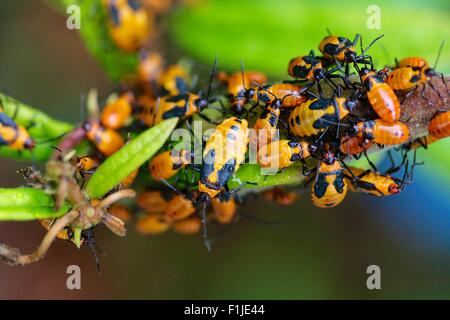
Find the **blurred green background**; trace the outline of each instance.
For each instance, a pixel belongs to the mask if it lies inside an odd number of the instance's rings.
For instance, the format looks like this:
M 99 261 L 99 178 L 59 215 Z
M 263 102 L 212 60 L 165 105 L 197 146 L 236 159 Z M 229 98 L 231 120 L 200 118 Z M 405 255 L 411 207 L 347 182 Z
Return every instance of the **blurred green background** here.
M 375 298 L 450 298 L 450 197 L 449 143 L 448 139 L 419 152 L 419 159 L 425 161 L 426 165 L 417 168 L 414 183 L 398 196 L 382 199 L 350 194 L 339 208 L 324 211 L 313 207 L 307 194 L 294 206 L 281 208 L 258 199 L 250 200 L 243 210 L 247 213 L 281 223 L 277 226 L 261 224 L 243 218 L 236 224 L 222 230 L 210 230 L 216 239 L 211 255 L 206 252 L 199 237 L 189 237 L 172 234 L 150 239 L 136 235 L 131 224 L 126 239 L 117 238 L 102 228 L 97 233 L 98 244 L 108 255 L 102 258 L 103 274 L 97 275 L 89 249 L 78 250 L 69 243 L 58 241 L 44 260 L 32 266 L 13 268 L 0 264 L 0 298 L 69 298 L 232 299 Z M 379 65 L 391 64 L 395 56 L 422 55 L 433 64 L 441 41 L 447 39 L 450 29 L 450 3 L 446 1 L 314 1 L 204 1 L 188 8 L 179 8 L 162 22 L 168 32 L 167 51 L 176 58 L 187 56 L 207 66 L 215 55 L 219 55 L 220 67 L 232 70 L 239 69 L 240 59 L 244 59 L 247 70 L 254 68 L 267 72 L 275 79 L 285 78 L 287 61 L 292 57 L 316 49 L 327 28 L 350 38 L 357 32 L 362 33 L 365 44 L 383 32 L 386 37 L 370 50 Z M 81 94 L 95 86 L 106 96 L 115 85 L 108 81 L 97 63 L 86 51 L 77 33 L 66 29 L 65 18 L 41 2 L 32 0 L 2 0 L 0 4 L 0 90 L 41 109 L 60 119 L 73 122 L 81 121 L 79 103 Z M 37 223 L 1 223 L 0 228 L 0 241 L 29 250 L 34 249 L 45 232 Z M 0 186 L 18 186 L 23 182 L 15 172 L 27 163 L 0 158 Z M 66 269 L 71 263 L 82 267 L 82 291 L 66 290 Z M 369 291 L 366 287 L 366 267 L 372 264 L 380 265 L 382 275 L 382 291 Z M 381 10 L 381 30 L 368 30 L 366 25 L 368 5 L 378 5 Z M 449 44 L 444 49 L 438 67 L 444 73 L 450 73 Z

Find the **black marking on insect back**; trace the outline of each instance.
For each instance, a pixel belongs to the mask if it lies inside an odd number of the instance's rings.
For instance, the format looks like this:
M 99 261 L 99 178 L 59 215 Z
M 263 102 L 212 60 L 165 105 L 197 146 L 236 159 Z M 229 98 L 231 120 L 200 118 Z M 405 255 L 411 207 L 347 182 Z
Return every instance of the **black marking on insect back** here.
M 178 94 L 180 95 L 173 95 L 169 97 L 168 97 L 164 100 L 167 102 L 178 102 L 183 100 L 187 100 L 188 99 L 187 95 L 183 94 Z
M 185 115 L 186 113 L 186 108 L 185 106 L 181 107 L 180 106 L 176 106 L 171 109 L 163 113 L 162 118 L 163 119 L 168 119 L 176 117 L 181 117 Z
M 342 172 L 338 174 L 337 174 L 335 179 L 334 182 L 334 186 L 337 192 L 339 193 L 343 193 L 345 185 L 345 182 L 343 173 Z
M 372 183 L 367 181 L 359 180 L 357 180 L 355 184 L 357 188 L 363 189 L 364 190 L 373 191 L 377 190 L 376 185 Z
M 276 114 L 272 113 L 270 113 L 270 116 L 268 120 L 270 125 L 273 127 L 275 127 L 277 123 L 278 119 L 278 116 Z
M 324 129 L 328 127 L 333 124 L 338 123 L 339 119 L 339 118 L 337 115 L 333 114 L 326 114 L 324 115 L 313 123 L 313 128 L 318 129 Z
M 173 170 L 177 170 L 181 168 L 182 167 L 182 163 L 175 164 L 175 162 L 172 167 Z
M 269 111 L 266 109 L 267 110 L 263 110 L 265 111 L 261 113 L 260 118 L 261 119 L 266 119 L 268 115 Z
M 421 80 L 421 76 L 418 74 L 414 75 L 413 75 L 410 80 L 411 83 L 415 83 Z
M 300 126 L 301 122 L 299 115 L 298 114 L 295 118 L 295 121 L 298 126 L 299 124 Z
M 295 125 L 293 117 L 292 119 L 291 117 L 290 122 L 291 127 L 294 127 Z
M 340 36 L 338 36 L 338 40 L 343 46 L 348 47 L 352 46 L 353 45 L 352 41 L 351 41 L 347 38 Z
M 306 66 L 299 66 L 297 65 L 293 67 L 293 76 L 297 78 L 305 78 L 308 74 L 310 70 L 311 69 L 304 67 Z
M 316 183 L 315 181 L 314 188 L 314 193 L 318 198 L 322 198 L 325 194 L 329 185 L 326 179 L 326 175 L 322 173 L 318 173 Z
M 310 66 L 315 66 L 318 62 L 318 60 L 313 56 L 304 56 L 303 59 L 305 62 L 306 63 L 312 65 Z
M 176 81 L 176 87 L 179 93 L 184 94 L 187 92 L 187 87 L 185 82 L 183 78 L 177 76 L 175 79 Z
M 6 140 L 0 135 L 0 146 L 4 145 L 8 145 L 10 143 Z
M 9 116 L 2 112 L 0 112 L 0 124 L 4 126 L 13 128 L 17 128 L 17 125 Z
M 236 125 L 233 125 L 229 128 L 234 131 L 239 131 L 240 129 L 240 127 Z
M 268 94 L 266 93 L 260 93 L 259 91 L 258 95 L 258 99 L 262 102 L 264 103 L 268 103 L 270 102 L 270 98 Z
M 110 12 L 110 16 L 112 21 L 115 26 L 120 26 L 120 20 L 118 8 L 114 5 L 111 5 L 109 9 Z
M 234 173 L 236 165 L 236 159 L 232 157 L 218 172 L 218 186 L 223 187 L 228 181 Z
M 334 100 L 335 99 L 317 99 L 317 100 L 310 104 L 308 108 L 312 110 L 321 110 L 326 109 L 329 105 L 333 104 Z
M 128 2 L 129 6 L 133 9 L 132 10 L 136 12 L 137 11 L 141 8 L 141 6 L 139 2 L 135 0 L 128 0 Z
M 324 47 L 324 53 L 326 53 L 332 56 L 337 55 L 339 53 L 339 49 L 338 44 L 327 43 Z
M 213 149 L 211 149 L 203 159 L 203 168 L 201 172 L 201 180 L 203 181 L 207 181 L 207 180 L 210 175 L 214 170 L 215 154 L 215 150 Z

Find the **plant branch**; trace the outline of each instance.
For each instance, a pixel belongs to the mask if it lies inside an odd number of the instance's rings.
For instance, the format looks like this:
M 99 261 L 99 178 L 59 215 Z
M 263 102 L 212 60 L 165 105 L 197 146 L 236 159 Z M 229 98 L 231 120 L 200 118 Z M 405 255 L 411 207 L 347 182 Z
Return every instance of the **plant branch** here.
M 55 238 L 57 237 L 58 233 L 77 218 L 80 212 L 73 210 L 68 213 L 56 221 L 48 231 L 37 250 L 29 254 L 24 255 L 20 254 L 20 251 L 16 248 L 12 248 L 4 244 L 0 244 L 0 259 L 8 264 L 13 265 L 26 265 L 37 261 L 43 257 L 47 252 Z

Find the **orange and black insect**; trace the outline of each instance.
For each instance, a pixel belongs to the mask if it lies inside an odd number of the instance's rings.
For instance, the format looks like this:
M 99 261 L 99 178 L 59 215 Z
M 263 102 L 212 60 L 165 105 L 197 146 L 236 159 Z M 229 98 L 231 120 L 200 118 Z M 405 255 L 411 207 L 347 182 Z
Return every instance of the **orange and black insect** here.
M 190 81 L 189 71 L 183 66 L 179 64 L 175 64 L 169 66 L 164 70 L 160 73 L 157 83 L 160 88 L 159 96 L 165 96 L 169 95 L 172 96 L 176 96 L 186 92 L 187 90 L 187 85 Z
M 367 90 L 366 95 L 373 109 L 381 119 L 388 123 L 395 123 L 400 117 L 400 104 L 396 95 L 389 85 L 383 81 L 377 73 L 366 68 L 362 68 L 360 74 L 361 78 L 365 87 Z
M 225 120 L 217 126 L 207 141 L 203 155 L 203 166 L 198 184 L 200 192 L 196 202 L 203 204 L 203 215 L 202 219 L 203 227 L 203 238 L 207 239 L 206 228 L 206 205 L 223 190 L 227 188 L 228 181 L 239 168 L 241 163 L 244 161 L 248 145 L 248 120 L 232 117 Z M 208 243 L 205 243 L 209 249 Z
M 250 137 L 250 143 L 255 151 L 256 149 L 261 147 L 277 138 L 276 136 L 277 132 L 277 128 L 281 111 L 281 107 L 283 104 L 283 100 L 289 96 L 285 96 L 281 100 L 271 93 L 269 94 L 274 96 L 274 98 L 266 104 L 266 106 L 260 116 L 256 121 L 251 132 Z
M 124 93 L 118 98 L 114 101 L 106 105 L 103 110 L 101 116 L 100 121 L 102 125 L 106 128 L 116 130 L 122 128 L 126 124 L 130 117 L 133 111 L 134 94 L 130 91 Z
M 330 35 L 326 37 L 320 42 L 319 47 L 320 50 L 323 55 L 323 59 L 327 60 L 331 64 L 335 64 L 340 66 L 340 63 L 344 63 L 346 68 L 345 71 L 345 79 L 348 79 L 349 75 L 349 66 L 352 62 L 358 72 L 359 68 L 357 64 L 369 64 L 372 68 L 373 66 L 372 56 L 365 54 L 370 47 L 384 35 L 382 35 L 373 40 L 363 51 L 358 56 L 356 45 L 359 39 L 361 39 L 360 35 L 357 33 L 353 42 L 347 38 L 340 36 Z
M 296 161 L 305 159 L 309 157 L 313 151 L 315 153 L 316 148 L 309 143 L 304 141 L 299 142 L 287 140 L 279 140 L 268 144 L 259 149 L 258 154 L 258 163 L 261 167 L 266 168 L 276 168 L 282 171 L 296 162 Z
M 239 169 L 240 165 L 244 160 L 248 144 L 248 122 L 244 119 L 240 119 L 232 117 L 225 120 L 217 126 L 207 141 L 203 155 L 203 168 L 201 173 L 201 177 L 199 181 L 199 201 L 203 203 L 209 203 L 210 199 L 216 197 L 223 189 L 233 174 Z
M 265 74 L 255 71 L 244 71 L 242 66 L 241 72 L 236 72 L 228 76 L 223 73 L 219 73 L 219 80 L 223 81 L 227 83 L 227 89 L 228 95 L 230 99 L 233 110 L 237 113 L 243 112 L 245 105 L 252 101 L 258 102 L 257 91 L 257 86 L 263 86 L 267 81 L 267 77 Z
M 310 82 L 302 88 L 302 92 L 305 92 L 315 84 L 317 84 L 318 93 L 321 98 L 323 96 L 323 92 L 321 84 L 321 80 L 325 80 L 333 89 L 337 90 L 338 86 L 334 83 L 333 78 L 337 78 L 341 79 L 346 83 L 345 77 L 339 74 L 334 73 L 340 69 L 340 66 L 335 67 L 328 70 L 325 67 L 321 58 L 315 56 L 312 50 L 308 56 L 299 56 L 291 59 L 288 65 L 288 74 L 297 80 L 291 81 L 285 81 L 285 83 Z
M 344 178 L 344 171 L 339 161 L 332 151 L 327 150 L 320 161 L 317 170 L 316 176 L 311 191 L 311 195 L 313 204 L 321 208 L 328 208 L 335 207 L 344 200 L 348 190 L 348 185 Z
M 0 100 L 0 146 L 6 146 L 14 150 L 31 150 L 35 148 L 36 143 L 31 137 L 27 129 L 27 128 L 17 124 L 14 120 L 4 113 L 2 107 Z
M 123 50 L 129 52 L 135 51 L 142 47 L 149 35 L 149 32 L 152 26 L 153 18 L 140 4 L 139 0 L 103 0 L 103 3 L 108 13 L 109 18 L 108 27 L 111 37 L 116 45 Z
M 446 111 L 444 112 L 438 112 L 432 119 L 429 124 L 428 130 L 431 136 L 441 139 L 441 138 L 445 138 L 450 136 L 450 111 Z
M 370 141 L 366 144 L 364 144 L 364 141 L 362 137 L 358 136 L 344 136 L 340 138 L 340 150 L 343 154 L 350 155 L 354 156 L 357 159 L 359 159 L 360 155 L 365 152 L 368 148 L 370 148 L 374 141 Z
M 376 196 L 387 196 L 399 193 L 403 189 L 403 184 L 399 183 L 397 179 L 392 177 L 388 174 L 382 175 L 376 172 L 369 170 L 365 170 L 353 167 L 349 167 L 349 169 L 346 173 L 346 178 L 350 181 L 349 189 L 354 192 L 361 192 L 369 194 Z
M 340 36 L 330 35 L 326 37 L 320 42 L 319 47 L 324 59 L 341 62 L 348 62 L 346 63 L 355 62 L 357 54 L 356 45 L 360 37 L 357 33 L 353 42 L 347 38 Z
M 174 176 L 178 173 L 180 169 L 191 163 L 192 156 L 191 153 L 183 149 L 177 150 L 173 149 L 173 150 L 166 151 L 159 154 L 152 159 L 149 164 L 149 168 L 152 178 L 157 181 L 161 179 L 168 179 Z
M 214 78 L 217 64 L 217 58 L 216 58 L 211 72 L 210 79 L 206 96 L 202 97 L 196 94 L 184 91 L 176 95 L 170 95 L 158 98 L 153 108 L 150 102 L 149 108 L 146 109 L 145 122 L 148 126 L 153 126 L 167 119 L 178 117 L 185 118 L 197 114 L 208 121 L 211 121 L 199 113 L 210 104 L 209 98 L 212 87 L 212 82 Z
M 399 165 L 395 165 L 394 160 L 390 151 L 387 152 L 392 165 L 392 167 L 383 174 L 378 173 L 377 171 L 365 170 L 353 167 L 346 167 L 345 175 L 346 179 L 350 182 L 349 187 L 350 190 L 356 192 L 361 192 L 377 196 L 387 196 L 396 194 L 402 191 L 406 184 L 409 184 L 412 180 L 414 167 L 424 163 L 416 163 L 416 150 L 414 153 L 414 161 L 411 167 L 411 173 L 408 172 L 409 166 L 409 160 L 406 153 L 404 153 L 403 160 Z M 405 168 L 402 180 L 391 175 L 398 171 L 403 167 Z
M 81 232 L 80 242 L 78 244 L 75 235 L 75 231 L 73 227 L 67 226 L 56 235 L 56 238 L 63 240 L 69 241 L 76 245 L 85 245 L 89 246 L 93 254 L 96 263 L 97 269 L 100 273 L 100 263 L 96 252 L 100 252 L 95 241 L 94 234 L 92 228 L 83 230 Z M 55 223 L 56 219 L 39 219 L 40 224 L 48 231 L 52 226 Z
M 405 142 L 409 139 L 409 130 L 407 126 L 403 123 L 399 121 L 392 124 L 380 119 L 375 119 L 377 120 L 372 120 L 360 122 L 356 124 L 350 131 L 363 139 L 363 145 L 365 146 L 372 141 L 372 142 L 383 145 L 385 144 L 390 145 L 394 145 L 401 144 Z
M 92 121 L 88 121 L 83 124 L 83 128 L 86 132 L 86 136 L 97 148 L 102 154 L 106 156 L 110 156 L 121 148 L 125 143 L 124 139 L 115 131 L 111 129 L 102 127 L 98 122 Z
M 98 167 L 100 165 L 100 161 L 97 157 L 86 155 L 88 156 L 73 156 L 70 160 L 71 164 L 75 167 L 82 180 L 81 189 L 84 185 L 86 181 L 87 176 L 92 175 Z
M 294 84 L 288 83 L 277 83 L 279 84 L 266 85 L 258 89 L 257 96 L 258 100 L 263 103 L 268 104 L 272 104 L 278 99 L 282 101 L 281 108 L 291 108 L 295 107 L 299 105 L 307 100 L 307 96 L 302 94 L 303 88 Z
M 332 125 L 340 125 L 340 121 L 356 108 L 358 101 L 353 98 L 347 98 L 338 97 L 330 99 L 322 98 L 315 98 L 302 103 L 302 104 L 294 109 L 289 116 L 289 122 L 290 132 L 297 136 L 304 137 L 315 135 L 325 130 Z
M 445 42 L 442 42 L 433 68 L 430 67 L 426 59 L 419 57 L 409 57 L 399 60 L 395 69 L 387 76 L 386 83 L 394 90 L 402 90 L 417 89 L 419 85 L 427 83 L 430 78 L 435 76 L 440 75 L 445 87 L 447 87 L 443 74 L 436 71 L 436 67 Z M 441 95 L 430 82 L 430 86 L 441 98 Z M 425 88 L 423 85 L 422 96 L 424 98 L 423 92 Z

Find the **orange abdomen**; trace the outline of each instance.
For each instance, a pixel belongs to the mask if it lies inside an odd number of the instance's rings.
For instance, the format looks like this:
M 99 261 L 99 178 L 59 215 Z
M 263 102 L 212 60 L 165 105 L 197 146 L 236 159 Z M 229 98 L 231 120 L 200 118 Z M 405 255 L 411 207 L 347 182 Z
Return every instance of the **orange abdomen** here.
M 352 155 L 359 154 L 365 151 L 366 150 L 371 146 L 372 142 L 367 143 L 369 144 L 364 144 L 362 138 L 358 136 L 353 136 L 349 137 L 342 137 L 341 140 L 340 150 L 345 154 Z
M 424 77 L 424 80 L 418 71 L 413 71 L 413 69 L 409 67 L 404 67 L 393 70 L 387 77 L 386 82 L 392 90 L 406 90 L 414 87 L 418 84 L 422 83 L 427 80 Z
M 175 175 L 181 167 L 176 167 L 172 161 L 171 154 L 171 150 L 163 152 L 157 155 L 151 160 L 149 164 L 149 168 L 152 178 L 157 181 L 161 179 L 168 179 Z
M 292 84 L 287 83 L 285 84 L 276 84 L 271 86 L 267 90 L 277 97 L 278 99 L 282 99 L 282 107 L 288 108 L 292 108 L 297 106 L 306 101 L 307 97 L 301 94 L 302 87 Z M 272 95 L 268 94 L 268 95 L 272 102 L 273 98 L 274 99 Z
M 115 130 L 123 127 L 131 115 L 132 111 L 132 107 L 131 103 L 134 99 L 134 96 L 131 94 L 125 94 L 117 99 L 117 100 L 105 106 L 102 112 L 101 117 L 101 121 L 102 125 L 108 128 Z
M 450 111 L 445 111 L 447 112 L 442 112 L 435 115 L 432 119 L 429 125 L 429 132 L 433 137 L 440 138 L 450 137 Z
M 379 119 L 375 120 L 374 133 L 374 142 L 380 144 L 385 144 L 392 145 L 401 144 L 405 142 L 409 139 L 409 130 L 407 126 L 403 123 L 398 121 L 393 124 L 391 124 Z
M 428 63 L 424 58 L 420 57 L 406 57 L 408 58 L 401 59 L 398 63 L 398 67 L 408 67 L 424 69 L 428 69 L 429 67 Z
M 385 121 L 391 123 L 393 123 L 399 119 L 400 115 L 400 104 L 397 97 L 391 88 L 385 83 L 375 83 L 372 87 L 367 93 L 367 97 L 372 107 L 379 117 Z

